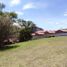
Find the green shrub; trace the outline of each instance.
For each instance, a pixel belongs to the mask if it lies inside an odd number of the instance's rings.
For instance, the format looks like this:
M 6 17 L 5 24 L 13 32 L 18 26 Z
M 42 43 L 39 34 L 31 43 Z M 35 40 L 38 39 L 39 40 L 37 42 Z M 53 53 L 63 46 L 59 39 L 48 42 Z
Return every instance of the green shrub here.
M 20 31 L 19 40 L 21 43 L 23 41 L 27 41 L 32 39 L 31 30 L 30 28 L 25 29 L 27 28 L 23 29 Z

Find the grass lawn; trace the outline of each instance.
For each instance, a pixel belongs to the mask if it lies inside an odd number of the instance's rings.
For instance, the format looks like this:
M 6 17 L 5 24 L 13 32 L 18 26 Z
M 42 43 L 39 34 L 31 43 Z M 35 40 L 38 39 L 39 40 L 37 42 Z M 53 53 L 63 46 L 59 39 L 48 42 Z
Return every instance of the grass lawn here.
M 25 42 L 14 44 L 9 47 L 5 48 L 5 50 L 3 49 L 0 50 L 0 67 L 67 67 L 67 37 L 55 37 L 53 38 L 46 38 L 37 40 L 33 40 L 31 41 Z

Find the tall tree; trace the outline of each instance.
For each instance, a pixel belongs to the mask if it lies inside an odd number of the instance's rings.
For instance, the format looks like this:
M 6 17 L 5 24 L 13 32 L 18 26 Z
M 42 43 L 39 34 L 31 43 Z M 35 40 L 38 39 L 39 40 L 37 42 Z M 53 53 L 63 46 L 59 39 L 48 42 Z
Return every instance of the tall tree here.
M 7 15 L 13 20 L 17 18 L 17 14 L 14 12 L 4 12 L 4 15 Z
M 26 21 L 22 20 L 22 28 L 20 32 L 19 40 L 22 42 L 23 41 L 27 41 L 31 39 L 32 39 L 32 37 L 31 33 L 33 32 L 33 28 L 37 26 L 31 21 Z
M 9 14 L 11 18 L 17 18 L 17 14 L 14 12 L 10 12 Z
M 32 28 L 37 26 L 31 21 L 26 21 L 22 20 L 22 26 L 24 26 L 26 28 Z
M 2 3 L 0 3 L 0 12 L 2 12 L 2 11 L 5 7 L 6 6 Z
M 6 6 L 2 3 L 0 3 L 0 15 L 3 15 L 3 10 L 5 7 Z

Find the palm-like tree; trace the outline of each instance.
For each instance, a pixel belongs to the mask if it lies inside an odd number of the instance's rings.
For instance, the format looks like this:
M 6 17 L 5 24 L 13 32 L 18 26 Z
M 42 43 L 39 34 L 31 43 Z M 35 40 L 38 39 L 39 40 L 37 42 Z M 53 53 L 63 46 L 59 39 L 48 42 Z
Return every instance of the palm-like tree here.
M 26 28 L 32 28 L 36 26 L 32 21 L 22 21 L 22 25 Z
M 33 32 L 33 27 L 34 29 L 36 25 L 31 21 L 20 20 L 21 24 L 22 22 L 21 26 L 22 28 L 20 32 L 20 41 L 26 41 L 31 39 L 32 37 L 31 33 Z
M 22 29 L 25 29 L 23 28 L 27 29 L 28 28 L 32 30 L 33 32 L 36 28 L 36 25 L 31 21 L 29 21 L 18 19 L 18 23 L 19 23 Z

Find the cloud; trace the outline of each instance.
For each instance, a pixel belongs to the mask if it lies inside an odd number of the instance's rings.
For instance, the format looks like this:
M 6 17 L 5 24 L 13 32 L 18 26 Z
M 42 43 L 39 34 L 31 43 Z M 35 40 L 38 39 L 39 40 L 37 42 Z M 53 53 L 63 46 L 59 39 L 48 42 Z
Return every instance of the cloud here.
M 38 8 L 47 8 L 48 7 L 48 3 L 39 2 L 35 4 Z
M 21 3 L 21 0 L 11 0 L 10 5 L 11 6 L 15 6 Z
M 40 2 L 42 3 L 38 2 L 32 2 L 25 4 L 22 9 L 24 10 L 33 9 L 45 8 L 49 7 L 48 6 L 48 5 L 49 4 L 45 3 Z
M 35 8 L 37 7 L 33 4 L 35 3 L 30 2 L 30 3 L 25 4 L 22 9 L 25 10 Z
M 0 0 L 0 3 L 3 3 L 2 0 Z
M 23 12 L 19 11 L 15 11 L 15 13 L 17 13 L 19 15 L 23 15 Z
M 67 16 L 67 12 L 66 13 L 65 11 L 64 16 Z
M 57 26 L 55 25 L 60 26 L 67 25 L 67 19 L 63 20 L 57 21 L 50 21 L 48 20 L 45 22 L 51 25 L 53 25 Z

